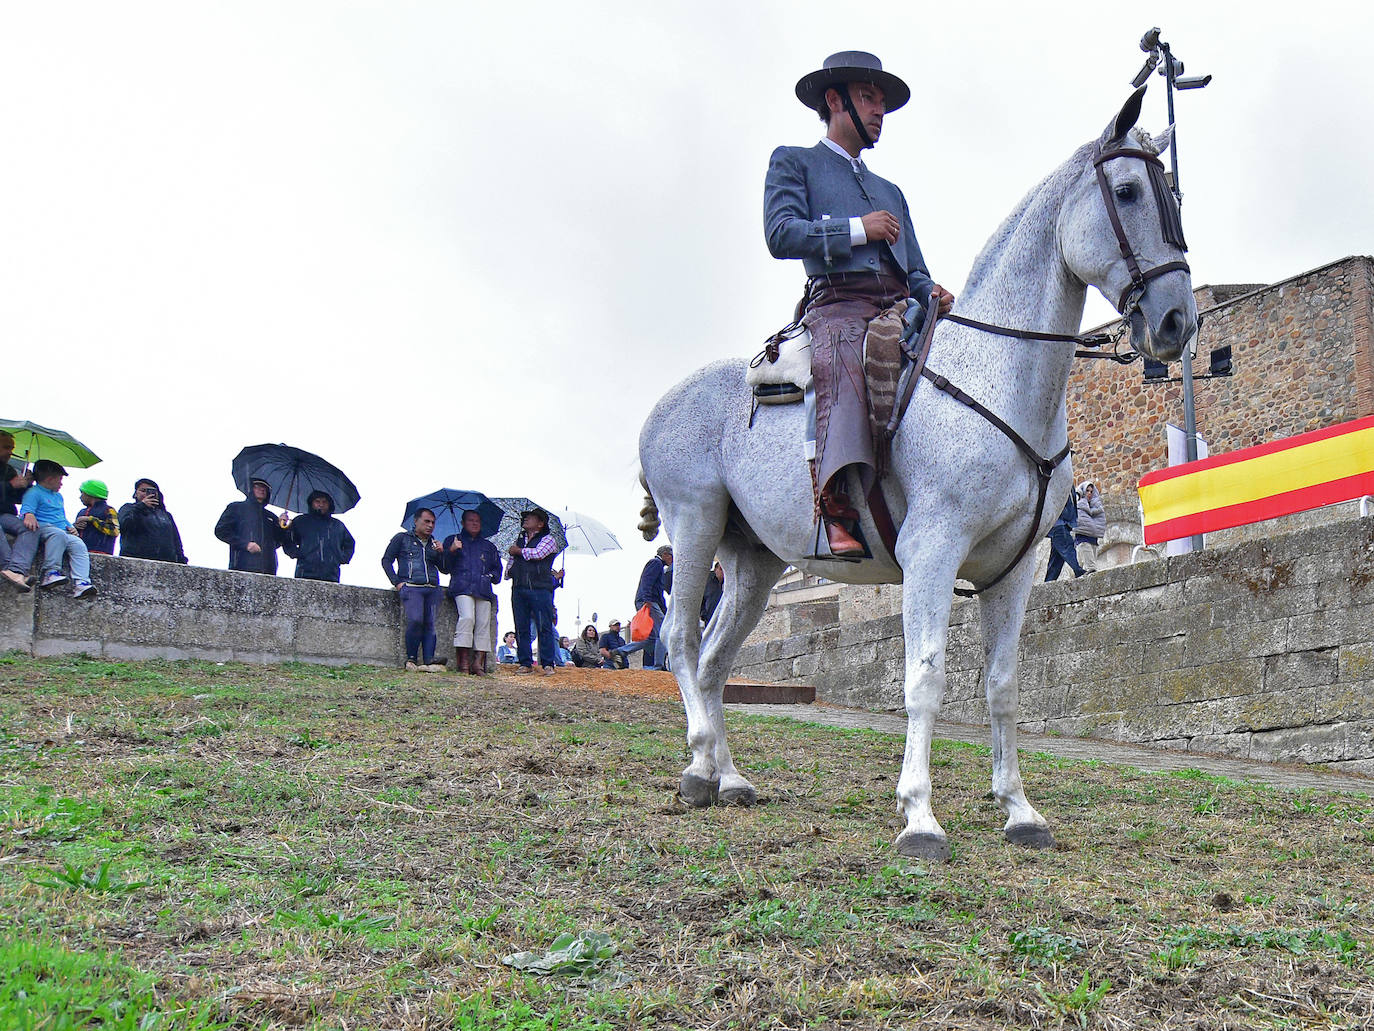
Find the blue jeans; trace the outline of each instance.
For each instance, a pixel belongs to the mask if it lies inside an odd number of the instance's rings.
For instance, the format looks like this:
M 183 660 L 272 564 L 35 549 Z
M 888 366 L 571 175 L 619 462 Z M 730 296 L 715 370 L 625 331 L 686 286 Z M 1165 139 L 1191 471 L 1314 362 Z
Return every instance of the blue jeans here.
M 57 526 L 39 526 L 38 536 L 43 548 L 42 570 L 44 574 L 61 571 L 62 561 L 65 553 L 69 565 L 72 579 L 76 581 L 87 582 L 90 577 L 89 554 L 85 543 L 78 537 Z
M 1066 563 L 1073 571 L 1076 578 L 1083 575 L 1083 570 L 1078 563 L 1071 531 L 1067 526 L 1057 525 L 1049 535 L 1052 551 L 1048 564 L 1045 583 L 1056 580 Z
M 417 586 L 405 585 L 400 590 L 405 620 L 405 646 L 407 659 L 418 664 L 432 664 L 437 643 L 435 621 L 442 594 L 438 586 Z
M 25 575 L 28 574 L 38 550 L 39 538 L 37 531 L 28 530 L 18 516 L 7 514 L 0 514 L 0 567 Z M 12 547 L 6 534 L 14 534 L 15 538 Z
M 626 645 L 616 650 L 626 656 L 627 664 L 629 655 L 641 650 L 645 651 L 644 668 L 664 669 L 666 661 L 666 643 L 662 642 L 661 633 L 665 612 L 651 601 L 649 607 L 653 625 L 649 636 L 642 641 Z
M 552 590 L 512 587 L 511 592 L 512 611 L 517 639 L 517 655 L 519 664 L 526 667 L 533 667 L 532 631 L 537 633 L 540 662 L 542 666 L 551 667 L 555 664 L 557 644 L 554 638 Z

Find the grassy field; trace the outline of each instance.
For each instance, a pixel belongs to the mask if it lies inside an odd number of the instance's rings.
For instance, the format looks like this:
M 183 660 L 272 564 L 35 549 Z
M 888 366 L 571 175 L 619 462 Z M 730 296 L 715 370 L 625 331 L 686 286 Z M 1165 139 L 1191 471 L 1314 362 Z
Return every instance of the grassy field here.
M 517 678 L 480 681 L 358 668 L 118 662 L 0 657 L 0 1028 L 444 1028 L 477 1029 L 940 1027 L 1364 1027 L 1374 1024 L 1374 802 L 1369 797 L 1281 792 L 1189 773 L 1164 775 L 1030 754 L 1022 762 L 1030 797 L 1056 828 L 1057 848 L 1037 854 L 1003 845 L 1000 813 L 988 795 L 988 749 L 937 742 L 933 757 L 937 809 L 954 845 L 953 862 L 938 867 L 901 861 L 892 850 L 900 738 L 731 714 L 733 751 L 761 791 L 758 808 L 685 811 L 674 797 L 684 758 L 682 713 L 675 703 L 549 689 Z

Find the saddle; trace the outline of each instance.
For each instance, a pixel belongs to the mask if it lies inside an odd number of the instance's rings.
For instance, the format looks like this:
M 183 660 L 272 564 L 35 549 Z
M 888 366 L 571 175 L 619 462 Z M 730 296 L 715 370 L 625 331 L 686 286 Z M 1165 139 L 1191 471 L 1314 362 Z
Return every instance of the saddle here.
M 903 362 L 902 340 L 910 330 L 903 318 L 911 302 L 907 301 L 886 309 L 869 322 L 863 344 L 863 363 L 870 425 L 877 464 L 877 475 L 881 477 L 889 467 L 891 432 L 888 427 L 897 401 L 897 390 Z M 752 389 L 755 405 L 799 403 L 812 385 L 811 337 L 803 320 L 798 318 L 768 339 L 763 350 L 753 357 L 746 372 L 746 382 Z

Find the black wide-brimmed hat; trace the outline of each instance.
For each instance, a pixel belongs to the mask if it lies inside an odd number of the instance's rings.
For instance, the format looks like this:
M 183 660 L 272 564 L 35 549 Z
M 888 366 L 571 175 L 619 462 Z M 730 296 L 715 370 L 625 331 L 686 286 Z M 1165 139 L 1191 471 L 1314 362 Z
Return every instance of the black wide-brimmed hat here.
M 825 59 L 822 69 L 803 76 L 798 82 L 795 89 L 798 100 L 814 111 L 822 104 L 826 88 L 839 83 L 862 82 L 872 83 L 884 91 L 887 112 L 895 111 L 907 103 L 911 94 L 910 89 L 902 79 L 882 69 L 881 61 L 873 54 L 860 51 L 847 51 L 834 54 Z

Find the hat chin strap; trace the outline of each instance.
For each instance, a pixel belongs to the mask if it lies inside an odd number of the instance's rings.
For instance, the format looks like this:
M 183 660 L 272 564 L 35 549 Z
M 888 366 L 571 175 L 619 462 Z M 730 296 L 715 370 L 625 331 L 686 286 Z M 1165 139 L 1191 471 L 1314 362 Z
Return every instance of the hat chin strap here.
M 836 90 L 842 98 L 844 106 L 862 143 L 864 148 L 870 149 L 874 148 L 874 142 L 866 130 L 854 104 L 848 88 L 848 83 L 838 83 L 828 87 Z

